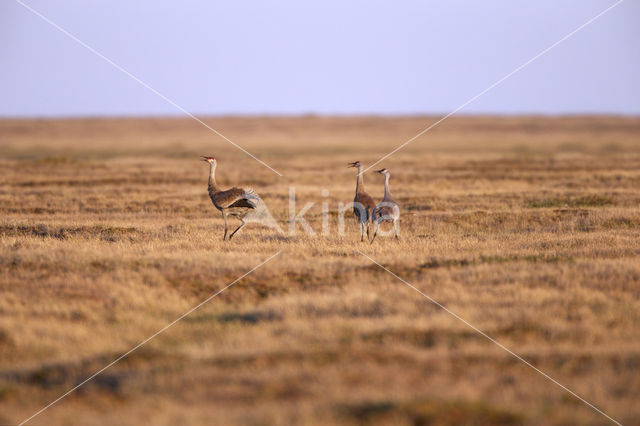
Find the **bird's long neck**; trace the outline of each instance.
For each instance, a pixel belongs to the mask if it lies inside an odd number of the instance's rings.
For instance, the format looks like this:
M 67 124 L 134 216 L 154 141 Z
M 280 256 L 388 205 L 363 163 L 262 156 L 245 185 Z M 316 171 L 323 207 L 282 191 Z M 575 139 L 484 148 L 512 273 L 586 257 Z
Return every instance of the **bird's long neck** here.
M 389 184 L 390 176 L 389 174 L 385 174 L 384 193 L 384 199 L 392 199 L 389 189 Z
M 358 171 L 357 175 L 356 188 L 356 193 L 363 192 L 364 192 L 364 187 L 363 176 L 361 172 L 361 168 L 360 165 L 357 169 Z
M 218 188 L 216 180 L 216 168 L 217 164 L 213 162 L 211 163 L 210 164 L 210 170 L 208 182 L 208 186 L 210 190 L 216 191 L 219 189 Z

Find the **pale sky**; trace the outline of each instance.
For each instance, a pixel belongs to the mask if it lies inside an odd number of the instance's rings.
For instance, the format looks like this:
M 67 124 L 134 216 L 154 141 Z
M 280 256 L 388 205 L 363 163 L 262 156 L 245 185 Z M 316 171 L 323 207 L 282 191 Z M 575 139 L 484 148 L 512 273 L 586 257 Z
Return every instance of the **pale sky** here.
M 451 111 L 611 5 L 616 0 L 459 1 L 254 1 L 21 0 L 189 111 L 198 115 L 269 114 L 439 114 Z M 0 0 L 0 116 L 184 115 L 179 110 L 38 17 L 13 0 Z M 640 0 L 627 0 L 462 110 L 461 113 L 540 113 L 544 114 L 603 113 L 640 114 Z

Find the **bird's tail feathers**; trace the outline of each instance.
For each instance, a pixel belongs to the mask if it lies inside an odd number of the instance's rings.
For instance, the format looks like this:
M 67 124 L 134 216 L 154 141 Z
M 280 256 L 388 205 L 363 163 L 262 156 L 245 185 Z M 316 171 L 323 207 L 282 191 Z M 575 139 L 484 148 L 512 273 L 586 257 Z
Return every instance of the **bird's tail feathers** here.
M 254 189 L 249 187 L 247 188 L 243 188 L 244 192 L 244 198 L 252 200 L 260 201 L 261 202 L 262 201 L 258 194 L 253 190 Z
M 254 204 L 255 206 L 254 210 L 250 211 L 243 219 L 247 222 L 258 223 L 270 228 L 274 228 L 281 233 L 283 233 L 282 229 L 273 217 L 264 202 L 252 188 L 244 188 L 246 198 L 248 198 L 250 203 Z

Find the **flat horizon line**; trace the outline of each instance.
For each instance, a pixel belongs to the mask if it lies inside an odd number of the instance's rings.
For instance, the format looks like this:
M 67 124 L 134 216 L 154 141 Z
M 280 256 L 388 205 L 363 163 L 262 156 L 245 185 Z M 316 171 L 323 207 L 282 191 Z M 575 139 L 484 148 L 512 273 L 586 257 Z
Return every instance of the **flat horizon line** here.
M 299 118 L 339 119 L 360 118 L 379 118 L 383 119 L 406 118 L 440 118 L 447 113 L 323 113 L 256 113 L 238 114 L 234 113 L 226 114 L 193 114 L 198 117 L 208 119 L 232 119 L 245 118 L 249 119 L 264 118 L 276 119 Z M 175 120 L 190 119 L 190 117 L 178 114 L 91 114 L 83 115 L 16 115 L 0 116 L 0 121 L 19 121 L 40 120 L 44 121 L 67 120 L 125 120 L 150 119 Z M 605 118 L 640 118 L 640 113 L 585 112 L 551 113 L 529 112 L 531 113 L 463 113 L 457 114 L 450 118 L 578 118 L 582 117 Z

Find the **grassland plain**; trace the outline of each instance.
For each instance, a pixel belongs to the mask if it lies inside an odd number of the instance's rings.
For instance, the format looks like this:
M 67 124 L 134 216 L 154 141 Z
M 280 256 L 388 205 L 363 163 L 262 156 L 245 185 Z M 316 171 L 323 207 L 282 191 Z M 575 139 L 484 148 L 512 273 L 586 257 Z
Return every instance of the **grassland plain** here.
M 16 424 L 280 249 L 281 254 L 33 420 L 33 424 L 380 424 L 607 424 L 606 419 L 433 304 L 358 253 L 363 252 L 519 354 L 624 424 L 640 424 L 640 119 L 619 117 L 453 117 L 380 164 L 392 171 L 391 188 L 402 209 L 400 241 L 382 237 L 372 245 L 360 243 L 356 221 L 348 214 L 345 237 L 336 233 L 336 204 L 352 200 L 356 175 L 346 162 L 360 160 L 367 166 L 436 119 L 432 117 L 310 117 L 207 118 L 205 121 L 284 174 L 281 178 L 190 119 L 0 120 L 0 424 Z M 290 187 L 295 186 L 298 210 L 307 202 L 315 202 L 305 217 L 318 234 L 281 235 L 256 225 L 247 226 L 230 242 L 222 242 L 222 220 L 206 195 L 207 165 L 197 160 L 199 155 L 216 155 L 221 185 L 252 185 L 286 230 Z M 382 195 L 382 178 L 368 171 L 365 177 L 366 188 L 378 201 Z M 330 235 L 321 235 L 321 202 L 330 203 Z

